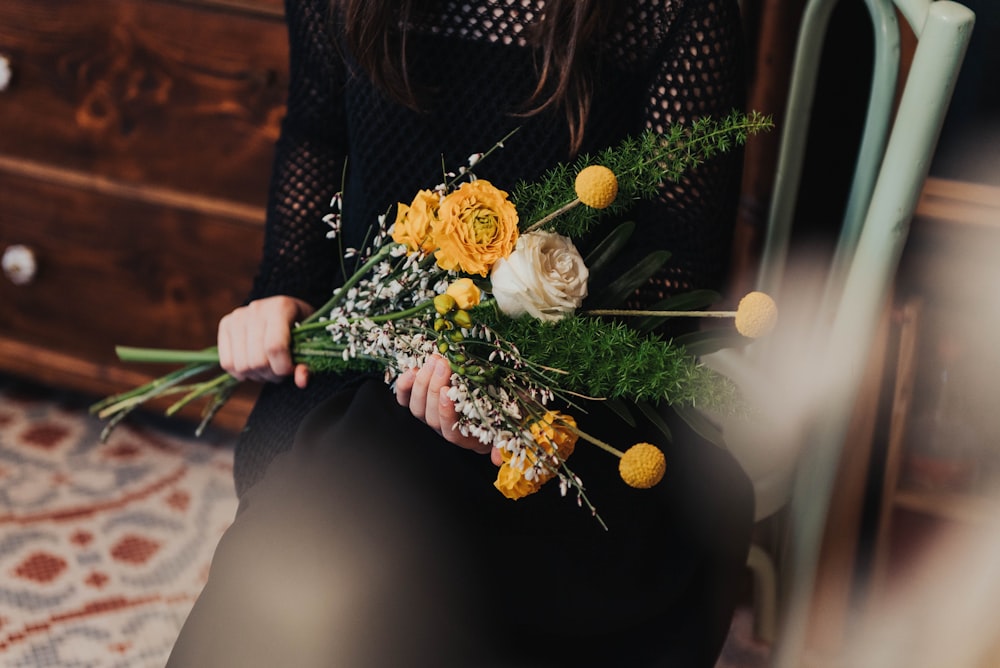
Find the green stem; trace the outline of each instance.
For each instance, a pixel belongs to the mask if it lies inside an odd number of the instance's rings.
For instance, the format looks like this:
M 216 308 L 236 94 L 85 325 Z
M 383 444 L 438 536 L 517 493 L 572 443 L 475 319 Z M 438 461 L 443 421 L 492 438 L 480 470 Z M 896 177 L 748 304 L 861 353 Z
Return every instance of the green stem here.
M 574 198 L 573 200 L 565 204 L 558 209 L 548 214 L 541 219 L 534 223 L 525 230 L 525 233 L 530 232 L 541 227 L 543 225 L 582 203 L 579 198 Z
M 574 431 L 582 438 L 587 441 L 611 454 L 615 455 L 620 458 L 624 456 L 624 452 L 620 451 L 609 444 L 575 427 Z
M 214 392 L 215 390 L 228 384 L 229 379 L 234 378 L 227 373 L 217 375 L 214 379 L 199 384 L 190 392 L 166 409 L 165 414 L 168 416 L 172 416 L 185 406 L 198 398 Z
M 760 130 L 769 128 L 772 124 L 765 118 L 761 119 L 753 115 L 744 115 L 741 121 L 732 125 L 727 125 L 718 121 L 714 130 L 694 137 L 688 137 L 689 141 L 679 146 L 663 147 L 660 153 L 655 157 L 637 164 L 635 168 L 626 172 L 637 171 L 639 168 L 663 160 L 663 155 L 680 150 L 687 154 L 686 167 L 690 166 L 690 162 L 694 156 L 694 150 L 704 150 L 699 147 L 708 144 L 710 140 L 722 135 L 729 134 L 738 129 L 745 130 L 748 134 L 753 134 Z
M 116 346 L 115 350 L 120 360 L 128 362 L 173 363 L 182 363 L 186 364 L 195 363 L 218 363 L 218 352 L 216 347 L 207 348 L 199 351 L 189 350 L 181 350 Z
M 348 291 L 363 279 L 368 272 L 379 263 L 389 256 L 396 243 L 391 243 L 382 247 L 357 271 L 341 286 L 335 292 L 333 296 L 310 316 L 303 321 L 300 327 L 317 321 L 325 316 L 345 298 Z
M 130 391 L 119 394 L 91 406 L 90 411 L 97 414 L 102 419 L 119 411 L 142 403 L 151 398 L 161 395 L 174 386 L 191 377 L 213 368 L 215 364 L 191 364 Z
M 731 318 L 737 315 L 737 311 L 680 311 L 658 310 L 636 310 L 614 309 L 594 309 L 583 312 L 587 315 L 604 316 L 645 316 L 672 317 L 696 317 L 719 318 Z
M 397 320 L 416 315 L 434 305 L 433 300 L 429 300 L 404 310 L 365 318 L 348 318 L 349 322 L 359 322 L 366 319 L 376 323 L 392 321 Z M 292 331 L 293 335 L 296 335 L 312 331 L 325 329 L 330 326 L 330 321 L 327 320 L 319 322 L 311 322 L 296 326 Z
M 422 303 L 401 311 L 367 318 L 369 320 L 373 322 L 386 322 L 405 318 L 416 315 L 434 305 L 433 299 Z

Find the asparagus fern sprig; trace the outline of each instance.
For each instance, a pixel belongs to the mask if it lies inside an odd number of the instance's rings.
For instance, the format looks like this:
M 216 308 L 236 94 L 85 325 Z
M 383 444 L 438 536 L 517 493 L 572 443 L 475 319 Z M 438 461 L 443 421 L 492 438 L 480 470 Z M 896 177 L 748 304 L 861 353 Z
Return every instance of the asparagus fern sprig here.
M 563 163 L 550 170 L 535 182 L 520 182 L 512 191 L 512 198 L 518 208 L 523 228 L 528 228 L 557 211 L 564 209 L 546 228 L 575 239 L 582 237 L 600 220 L 623 213 L 638 200 L 654 197 L 664 182 L 678 182 L 683 175 L 719 154 L 746 143 L 750 137 L 773 127 L 772 117 L 757 112 L 745 113 L 734 111 L 722 118 L 706 116 L 689 125 L 674 124 L 663 134 L 648 130 L 637 136 L 630 136 L 617 145 L 593 155 L 583 155 L 573 164 Z M 576 198 L 574 182 L 576 176 L 585 166 L 599 164 L 609 168 L 618 178 L 618 197 L 608 208 L 597 210 L 582 206 L 568 207 Z

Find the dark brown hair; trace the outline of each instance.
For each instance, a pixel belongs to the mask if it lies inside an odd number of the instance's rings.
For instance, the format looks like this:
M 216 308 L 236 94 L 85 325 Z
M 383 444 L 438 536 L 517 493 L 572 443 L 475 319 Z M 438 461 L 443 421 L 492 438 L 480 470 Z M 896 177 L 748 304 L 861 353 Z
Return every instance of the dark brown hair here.
M 596 67 L 600 40 L 615 0 L 546 0 L 542 19 L 534 26 L 528 38 L 537 55 L 538 83 L 531 97 L 524 101 L 524 115 L 533 115 L 552 108 L 563 108 L 568 122 L 572 152 L 576 153 L 580 147 L 593 93 L 593 74 Z M 339 10 L 348 48 L 376 85 L 403 104 L 415 109 L 420 109 L 418 89 L 411 79 L 407 62 L 407 33 L 413 16 L 425 4 L 420 0 L 331 0 L 334 10 Z

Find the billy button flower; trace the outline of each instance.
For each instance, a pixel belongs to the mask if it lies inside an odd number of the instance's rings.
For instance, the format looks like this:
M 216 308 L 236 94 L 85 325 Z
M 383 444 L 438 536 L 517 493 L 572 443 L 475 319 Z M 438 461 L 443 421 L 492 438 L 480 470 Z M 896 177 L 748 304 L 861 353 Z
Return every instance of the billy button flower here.
M 747 294 L 740 300 L 735 316 L 735 327 L 740 334 L 749 338 L 757 338 L 770 332 L 775 326 L 777 319 L 777 307 L 773 299 L 764 292 L 754 291 Z
M 522 471 L 511 465 L 513 453 L 502 451 L 503 462 L 494 485 L 507 498 L 518 499 L 536 492 L 556 475 L 556 467 L 574 451 L 577 440 L 581 438 L 620 458 L 619 473 L 624 482 L 633 488 L 648 489 L 659 483 L 665 474 L 666 466 L 665 456 L 660 449 L 649 443 L 637 443 L 624 452 L 578 429 L 572 416 L 549 410 L 542 418 L 530 424 L 529 430 L 534 440 L 548 456 L 557 453 L 557 457 L 547 466 L 535 466 L 538 462 L 535 453 L 527 450 Z
M 575 191 L 580 202 L 587 206 L 597 209 L 605 209 L 615 201 L 618 191 L 617 177 L 611 169 L 601 165 L 591 165 L 580 171 L 575 180 Z
M 746 294 L 740 301 L 736 311 L 694 311 L 642 310 L 618 309 L 594 309 L 586 311 L 587 315 L 604 316 L 632 316 L 733 318 L 736 330 L 742 335 L 749 338 L 759 338 L 769 333 L 776 325 L 778 314 L 777 306 L 773 298 L 762 292 L 754 291 Z
M 631 487 L 639 489 L 647 489 L 653 487 L 661 481 L 666 469 L 666 461 L 663 452 L 654 445 L 647 443 L 637 443 L 624 452 L 620 451 L 609 444 L 581 431 L 576 430 L 579 436 L 606 451 L 619 457 L 619 473 L 624 482 Z
M 637 443 L 628 449 L 621 457 L 619 464 L 619 473 L 623 480 L 630 486 L 634 488 L 645 489 L 655 486 L 663 477 L 666 467 L 665 457 L 661 450 L 648 443 Z
M 574 182 L 574 189 L 576 198 L 550 213 L 529 227 L 526 231 L 531 231 L 541 228 L 544 224 L 568 211 L 578 205 L 583 204 L 594 209 L 604 209 L 610 206 L 617 198 L 618 190 L 618 180 L 613 171 L 607 167 L 600 165 L 591 165 L 578 172 Z

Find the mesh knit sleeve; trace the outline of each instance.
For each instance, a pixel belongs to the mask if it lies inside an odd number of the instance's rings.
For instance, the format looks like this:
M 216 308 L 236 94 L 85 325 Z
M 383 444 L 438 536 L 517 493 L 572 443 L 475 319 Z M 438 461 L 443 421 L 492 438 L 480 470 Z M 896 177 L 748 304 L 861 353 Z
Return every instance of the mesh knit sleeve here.
M 338 190 L 346 148 L 341 92 L 344 79 L 344 69 L 340 55 L 330 37 L 329 0 L 286 0 L 286 12 L 290 49 L 290 78 L 286 112 L 277 146 L 269 192 L 263 254 L 250 298 L 254 299 L 281 294 L 294 296 L 316 305 L 326 300 L 331 292 L 337 256 L 336 244 L 326 239 L 327 226 L 321 221 L 332 196 Z
M 687 0 L 669 19 L 664 39 L 652 61 L 644 114 L 645 126 L 661 133 L 675 123 L 688 124 L 703 116 L 721 117 L 745 105 L 745 82 L 742 31 L 738 7 L 730 0 Z M 730 258 L 731 238 L 742 168 L 742 151 L 731 151 L 687 172 L 678 183 L 667 183 L 657 201 L 643 203 L 641 218 L 645 224 L 644 236 L 655 240 L 655 246 L 670 250 L 673 256 L 667 267 L 639 297 L 646 305 L 669 294 L 694 288 L 722 288 Z

